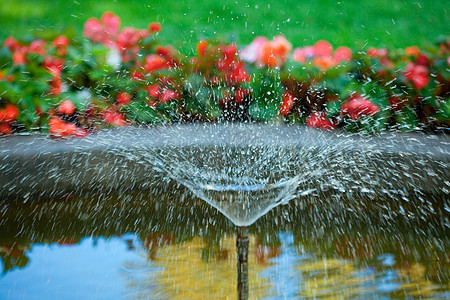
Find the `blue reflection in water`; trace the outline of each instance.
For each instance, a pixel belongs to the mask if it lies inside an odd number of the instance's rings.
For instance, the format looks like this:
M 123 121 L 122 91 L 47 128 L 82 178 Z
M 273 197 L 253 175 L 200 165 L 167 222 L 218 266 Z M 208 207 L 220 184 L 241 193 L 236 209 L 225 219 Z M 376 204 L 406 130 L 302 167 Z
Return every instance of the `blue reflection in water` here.
M 295 269 L 299 261 L 308 258 L 305 256 L 299 255 L 297 249 L 293 246 L 294 238 L 293 234 L 289 232 L 281 232 L 278 234 L 282 251 L 280 256 L 270 259 L 271 265 L 259 275 L 263 278 L 266 278 L 271 284 L 267 299 L 291 299 L 296 297 L 300 291 L 301 285 L 299 284 L 302 280 L 302 275 Z
M 142 259 L 135 251 L 131 251 L 124 237 L 113 237 L 108 239 L 102 238 L 84 238 L 79 244 L 62 246 L 57 244 L 46 245 L 34 244 L 26 254 L 31 260 L 25 269 L 13 269 L 0 278 L 0 299 L 119 299 L 126 295 L 126 284 L 121 273 L 125 264 Z

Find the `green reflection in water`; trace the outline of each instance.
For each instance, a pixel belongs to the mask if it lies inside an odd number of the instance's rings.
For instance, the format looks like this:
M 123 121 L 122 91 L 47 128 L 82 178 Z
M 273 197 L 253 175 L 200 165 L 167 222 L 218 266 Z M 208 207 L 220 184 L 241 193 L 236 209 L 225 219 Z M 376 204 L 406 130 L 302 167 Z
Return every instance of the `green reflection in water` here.
M 407 200 L 391 196 L 383 198 L 366 195 L 326 195 L 310 195 L 276 208 L 250 227 L 249 287 L 251 298 L 305 298 L 318 297 L 331 298 L 386 297 L 395 299 L 420 297 L 444 298 L 449 296 L 449 254 L 448 213 L 444 210 L 445 202 L 433 196 L 421 195 L 425 202 L 411 197 Z M 76 244 L 86 236 L 110 237 L 133 233 L 137 241 L 130 241 L 130 248 L 142 255 L 142 261 L 124 266 L 127 270 L 125 278 L 131 295 L 136 298 L 187 299 L 191 298 L 232 299 L 236 298 L 236 270 L 235 227 L 214 209 L 190 195 L 185 189 L 170 185 L 170 193 L 165 189 L 153 188 L 149 191 L 133 194 L 81 194 L 69 196 L 63 199 L 16 201 L 5 199 L 0 204 L 0 252 L 6 274 L 13 269 L 27 272 L 29 249 L 36 243 Z

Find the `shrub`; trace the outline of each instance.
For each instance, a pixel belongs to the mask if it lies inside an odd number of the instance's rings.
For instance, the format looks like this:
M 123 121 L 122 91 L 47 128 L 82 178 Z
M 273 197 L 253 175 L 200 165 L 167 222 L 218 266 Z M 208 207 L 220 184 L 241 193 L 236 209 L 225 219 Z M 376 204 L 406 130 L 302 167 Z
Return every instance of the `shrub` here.
M 335 48 L 328 42 L 322 40 L 313 45 L 294 49 L 284 36 L 277 36 L 270 40 L 259 36 L 249 45 L 239 50 L 237 45 L 203 40 L 198 42 L 197 53 L 191 57 L 184 55 L 169 45 L 163 46 L 156 40 L 162 25 L 152 22 L 146 30 L 127 27 L 121 29 L 119 17 L 107 11 L 100 19 L 92 18 L 86 21 L 82 38 L 58 33 L 29 41 L 20 41 L 12 37 L 6 39 L 0 52 L 0 134 L 8 134 L 14 132 L 38 130 L 56 136 L 74 135 L 83 136 L 102 127 L 187 122 L 249 121 L 298 123 L 329 130 L 340 128 L 351 131 L 363 130 L 371 132 L 388 129 L 411 130 L 448 131 L 450 123 L 450 87 L 449 64 L 450 41 L 446 40 L 438 41 L 435 48 L 421 49 L 416 46 L 393 50 L 369 48 L 353 50 L 346 47 Z

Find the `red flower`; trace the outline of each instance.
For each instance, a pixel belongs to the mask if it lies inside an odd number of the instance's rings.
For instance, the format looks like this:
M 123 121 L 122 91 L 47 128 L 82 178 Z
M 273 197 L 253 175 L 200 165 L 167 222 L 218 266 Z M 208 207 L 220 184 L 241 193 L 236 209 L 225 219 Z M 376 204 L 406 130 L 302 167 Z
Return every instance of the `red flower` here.
M 51 136 L 56 137 L 73 136 L 80 137 L 84 137 L 88 135 L 88 132 L 85 130 L 77 127 L 75 124 L 63 121 L 63 120 L 57 117 L 52 117 L 49 121 L 49 132 Z
M 15 121 L 19 115 L 20 114 L 19 110 L 15 105 L 8 103 L 5 107 L 4 109 L 0 110 L 0 122 L 5 123 L 11 123 Z
M 44 58 L 44 67 L 54 76 L 58 77 L 60 76 L 64 66 L 64 60 L 60 58 L 49 56 L 48 56 Z
M 430 65 L 430 61 L 429 59 L 425 54 L 421 53 L 420 53 L 416 59 L 416 63 L 417 65 L 421 65 L 427 67 L 431 66 Z
M 160 97 L 160 102 L 164 104 L 165 103 L 169 102 L 171 100 L 178 98 L 178 93 L 172 90 L 168 89 L 164 90 Z
M 25 65 L 27 61 L 26 58 L 26 54 L 27 50 L 26 47 L 21 47 L 19 48 L 13 52 L 13 56 L 12 57 L 14 65 Z
M 151 33 L 157 33 L 161 31 L 162 27 L 160 23 L 156 22 L 153 22 L 149 24 L 148 28 Z
M 61 102 L 57 109 L 58 113 L 67 115 L 69 116 L 74 114 L 75 110 L 75 106 L 72 101 L 66 99 Z
M 425 66 L 411 63 L 409 63 L 406 67 L 405 73 L 405 77 L 412 83 L 417 90 L 420 90 L 428 85 L 429 80 L 428 75 L 428 70 Z
M 234 60 L 235 57 L 237 52 L 237 48 L 235 44 L 231 44 L 227 46 L 225 46 L 222 48 L 222 52 L 226 60 Z
M 130 103 L 132 99 L 130 94 L 129 94 L 126 92 L 120 92 L 116 97 L 116 102 L 121 105 L 126 105 Z
M 166 68 L 168 66 L 167 65 L 164 59 L 159 55 L 151 54 L 153 55 L 148 55 L 145 60 L 145 64 L 144 69 L 147 73 L 155 71 Z
M 18 41 L 12 37 L 8 37 L 4 42 L 3 45 L 8 48 L 11 52 L 13 52 L 17 50 L 21 47 L 20 43 Z
M 174 51 L 174 49 L 170 46 L 165 47 L 160 45 L 157 45 L 155 49 L 155 53 L 162 56 L 162 57 L 169 58 L 171 57 Z
M 225 80 L 231 84 L 234 85 L 241 83 L 247 82 L 250 80 L 250 76 L 248 74 L 242 61 L 233 61 L 228 65 L 228 69 L 229 70 L 223 71 L 228 73 L 225 76 Z
M 283 95 L 283 97 L 282 104 L 280 108 L 279 113 L 281 116 L 285 116 L 288 115 L 292 108 L 294 104 L 295 99 L 291 92 L 287 91 L 285 91 Z
M 420 53 L 420 49 L 416 46 L 409 46 L 411 47 L 406 47 L 405 50 L 405 54 L 409 56 L 418 56 Z
M 389 100 L 389 104 L 392 110 L 396 111 L 400 111 L 402 108 L 407 102 L 408 101 L 404 98 L 400 98 L 399 96 L 395 95 L 391 95 L 388 100 Z
M 327 117 L 323 112 L 318 112 L 316 111 L 311 114 L 306 120 L 306 125 L 309 127 L 322 129 L 327 130 L 331 130 L 335 128 L 333 124 Z
M 61 48 L 61 47 L 65 48 L 69 46 L 69 40 L 66 36 L 62 35 L 57 37 L 53 40 L 52 45 L 57 48 Z
M 139 81 L 143 80 L 144 79 L 144 75 L 141 73 L 135 70 L 131 72 L 131 76 L 130 76 L 132 80 Z
M 40 39 L 36 40 L 34 40 L 29 46 L 28 51 L 29 53 L 33 53 L 38 54 L 44 56 L 46 53 L 45 47 L 46 43 L 44 40 Z
M 57 96 L 61 94 L 62 82 L 61 78 L 58 76 L 54 76 L 50 83 L 51 88 L 50 89 L 50 94 L 54 96 Z
M 197 43 L 197 52 L 198 56 L 202 57 L 206 55 L 207 50 L 209 46 L 208 42 L 204 40 L 202 40 Z
M 336 65 L 335 62 L 335 60 L 330 56 L 331 57 L 323 56 L 318 56 L 313 59 L 313 65 L 320 68 L 321 69 L 325 70 Z
M 237 88 L 235 92 L 235 102 L 238 104 L 242 103 L 246 97 L 250 94 L 250 91 L 246 89 L 241 88 Z
M 125 126 L 126 124 L 125 119 L 122 113 L 114 111 L 113 109 L 108 109 L 104 111 L 103 110 L 102 116 L 103 120 L 107 123 L 111 125 L 118 126 Z
M 368 100 L 357 93 L 353 93 L 350 97 L 350 99 L 342 105 L 341 109 L 341 113 L 349 115 L 350 119 L 354 120 L 358 120 L 361 115 L 373 116 L 381 110 L 377 106 Z
M 160 95 L 160 88 L 159 84 L 155 83 L 147 87 L 147 91 L 149 95 L 153 98 L 158 99 Z
M 11 124 L 7 123 L 0 122 L 0 134 L 6 135 L 11 134 L 12 130 L 10 125 Z
M 288 55 L 292 49 L 292 45 L 287 41 L 285 37 L 281 35 L 277 35 L 272 41 L 269 41 L 262 45 L 259 60 L 259 64 L 272 68 L 277 67 L 281 67 L 285 62 Z

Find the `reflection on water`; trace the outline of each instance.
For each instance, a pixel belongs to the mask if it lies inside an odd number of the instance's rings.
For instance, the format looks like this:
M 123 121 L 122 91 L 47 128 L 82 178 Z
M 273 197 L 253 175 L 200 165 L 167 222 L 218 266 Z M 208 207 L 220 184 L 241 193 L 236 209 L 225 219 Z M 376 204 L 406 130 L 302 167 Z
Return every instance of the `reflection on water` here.
M 0 299 L 78 299 L 83 298 L 106 299 L 236 299 L 236 238 L 234 226 L 222 216 L 202 202 L 192 197 L 181 188 L 169 196 L 165 193 L 108 196 L 91 194 L 48 201 L 1 201 L 0 206 L 0 255 L 2 262 L 2 274 L 0 278 Z M 410 207 L 403 203 L 403 213 L 392 214 L 392 206 L 383 199 L 369 199 L 372 204 L 370 210 L 365 198 L 358 198 L 359 210 L 340 210 L 339 203 L 345 203 L 347 208 L 352 207 L 348 199 L 340 198 L 338 203 L 322 195 L 320 199 L 320 211 L 314 197 L 277 208 L 250 227 L 249 272 L 249 299 L 308 299 L 312 298 L 361 299 L 410 299 L 421 298 L 450 299 L 449 268 L 450 262 L 448 216 L 438 202 L 428 201 L 425 206 L 436 213 L 419 214 L 422 210 L 415 201 Z M 380 204 L 373 208 L 373 200 Z

